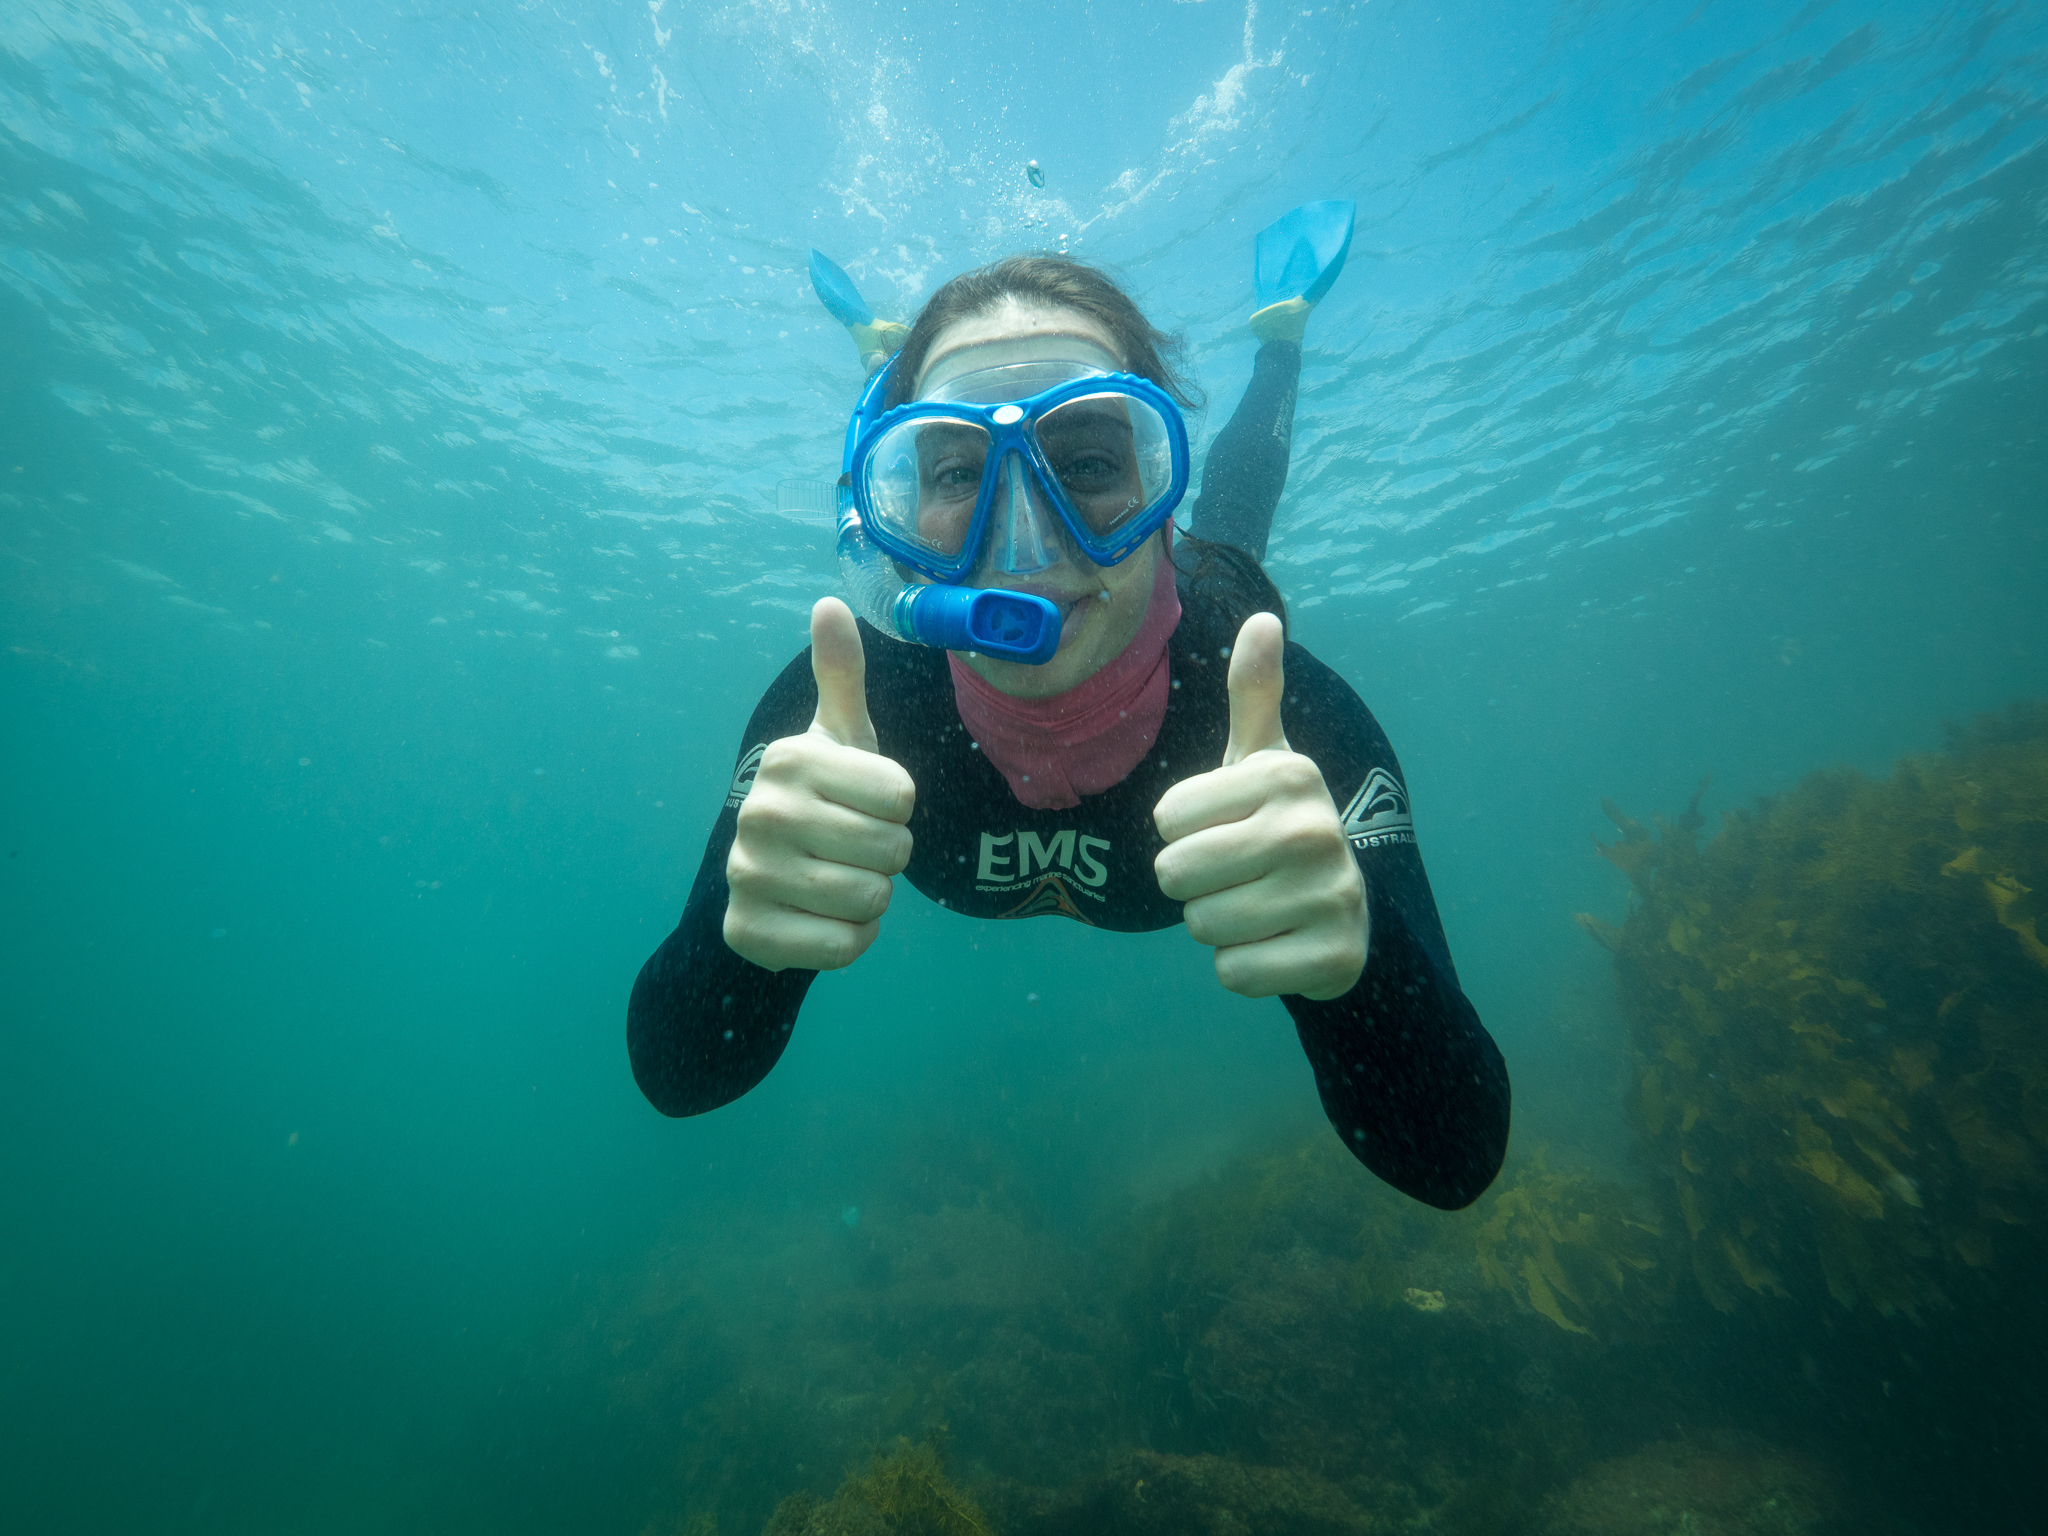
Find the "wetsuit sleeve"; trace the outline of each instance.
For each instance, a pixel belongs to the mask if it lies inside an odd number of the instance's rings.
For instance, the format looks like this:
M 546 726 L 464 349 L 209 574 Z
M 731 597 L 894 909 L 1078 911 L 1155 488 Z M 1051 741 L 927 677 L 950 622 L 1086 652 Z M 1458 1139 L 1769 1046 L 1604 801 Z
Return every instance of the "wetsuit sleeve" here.
M 1414 834 L 1405 781 L 1387 738 L 1349 685 L 1296 644 L 1286 651 L 1287 700 L 1282 720 L 1292 745 L 1316 761 L 1339 809 L 1366 884 L 1371 930 L 1367 964 L 1353 991 L 1329 1001 L 1284 997 L 1310 1063 L 1326 1115 L 1349 1149 L 1373 1172 L 1408 1195 L 1443 1209 L 1459 1209 L 1478 1198 L 1502 1166 L 1509 1128 L 1510 1087 L 1503 1059 L 1460 986 Z
M 805 731 L 816 709 L 815 686 L 807 649 L 781 674 L 758 705 L 743 737 L 732 786 L 714 825 L 679 925 L 643 965 L 630 996 L 627 1025 L 628 1052 L 635 1079 L 648 1100 L 665 1115 L 686 1117 L 722 1106 L 753 1088 L 779 1060 L 815 971 L 794 969 L 772 972 L 739 957 L 723 941 L 722 928 L 729 895 L 725 864 L 736 834 L 738 812 L 768 742 Z
M 1280 341 L 1263 344 L 1256 356 L 1253 376 L 1235 412 L 1210 446 L 1204 462 L 1202 492 L 1191 514 L 1190 534 L 1202 539 L 1230 544 L 1263 561 L 1274 516 L 1287 478 L 1302 353 L 1299 343 Z

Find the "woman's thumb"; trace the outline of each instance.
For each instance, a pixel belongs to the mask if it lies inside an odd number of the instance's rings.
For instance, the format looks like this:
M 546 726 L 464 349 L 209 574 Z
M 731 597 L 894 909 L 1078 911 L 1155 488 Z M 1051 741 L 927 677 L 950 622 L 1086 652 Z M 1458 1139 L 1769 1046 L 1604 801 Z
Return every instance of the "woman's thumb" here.
M 817 690 L 817 707 L 812 729 L 822 731 L 838 743 L 870 752 L 879 750 L 876 735 L 866 704 L 864 650 L 854 617 L 842 601 L 828 596 L 815 603 L 811 617 L 811 659 Z
M 1222 766 L 1231 766 L 1259 750 L 1289 749 L 1280 718 L 1284 686 L 1284 633 L 1278 617 L 1266 612 L 1251 615 L 1240 630 L 1232 650 L 1227 682 L 1230 730 Z

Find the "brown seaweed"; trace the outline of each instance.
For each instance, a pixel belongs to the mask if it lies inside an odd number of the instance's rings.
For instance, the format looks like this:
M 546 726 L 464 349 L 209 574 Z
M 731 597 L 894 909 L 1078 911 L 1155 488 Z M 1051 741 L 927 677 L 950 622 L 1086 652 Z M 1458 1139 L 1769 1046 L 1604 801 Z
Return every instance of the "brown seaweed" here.
M 2048 880 L 2048 708 L 2035 706 L 1953 737 L 1947 752 L 1905 759 L 1885 781 L 1846 769 L 1814 774 L 1786 795 L 1727 817 L 1718 837 L 1700 847 L 1697 803 L 1654 837 L 1610 804 L 1619 838 L 1599 850 L 1629 877 L 1635 900 L 1622 926 L 1580 920 L 1616 957 L 1616 976 L 1634 1050 L 1633 1126 L 1700 1295 L 1723 1313 L 1806 1294 L 1910 1317 L 1954 1304 L 1971 1279 L 2039 1240 L 2033 1219 L 2048 1171 L 2048 949 L 2039 940 L 2040 890 Z

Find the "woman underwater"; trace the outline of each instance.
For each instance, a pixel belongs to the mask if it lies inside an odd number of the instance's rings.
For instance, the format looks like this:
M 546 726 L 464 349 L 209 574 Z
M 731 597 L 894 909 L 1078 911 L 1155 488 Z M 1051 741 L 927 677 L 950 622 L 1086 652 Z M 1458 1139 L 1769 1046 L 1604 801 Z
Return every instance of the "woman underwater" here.
M 1349 246 L 1350 204 L 1307 204 L 1260 237 L 1259 358 L 1244 400 L 1213 446 L 1188 535 L 1171 520 L 1186 485 L 1185 389 L 1167 360 L 1173 345 L 1105 274 L 1060 256 L 1012 257 L 945 283 L 906 332 L 834 306 L 877 371 L 849 430 L 842 551 L 867 623 L 833 597 L 812 609 L 811 647 L 772 684 L 747 725 L 736 774 L 678 926 L 642 968 L 629 1002 L 628 1045 L 636 1082 L 664 1114 L 699 1114 L 747 1093 L 778 1060 L 814 975 L 854 963 L 873 941 L 898 872 L 942 907 L 980 918 L 1061 915 L 1117 932 L 1150 931 L 1184 921 L 1230 992 L 1279 997 L 1295 1024 L 1330 1122 L 1359 1161 L 1407 1195 L 1449 1210 L 1471 1203 L 1498 1172 L 1507 1137 L 1510 1093 L 1503 1061 L 1459 985 L 1417 847 L 1399 762 L 1370 712 L 1337 675 L 1284 635 L 1281 598 L 1258 565 L 1285 478 L 1303 327 Z M 950 650 L 901 614 L 953 604 Z M 995 616 L 962 618 L 982 593 Z

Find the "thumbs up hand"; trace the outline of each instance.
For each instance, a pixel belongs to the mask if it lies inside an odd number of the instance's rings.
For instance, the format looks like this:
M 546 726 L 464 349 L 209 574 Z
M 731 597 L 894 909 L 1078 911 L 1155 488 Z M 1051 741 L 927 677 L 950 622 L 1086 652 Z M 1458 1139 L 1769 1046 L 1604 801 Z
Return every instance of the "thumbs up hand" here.
M 1232 649 L 1229 674 L 1230 732 L 1222 767 L 1175 784 L 1154 808 L 1155 823 L 1166 845 L 1154 863 L 1162 893 L 1183 903 L 1187 929 L 1197 941 L 1214 947 L 1217 976 L 1226 989 L 1251 998 L 1294 993 L 1321 1001 L 1344 995 L 1356 984 L 1365 964 L 1370 931 L 1364 884 L 1327 787 L 1314 761 L 1291 750 L 1280 721 L 1284 693 L 1283 632 L 1276 616 L 1260 613 L 1245 622 Z
M 836 598 L 817 602 L 811 615 L 812 663 L 818 694 L 817 712 L 807 732 L 770 743 L 738 815 L 738 831 L 726 865 L 730 892 L 723 928 L 724 940 L 733 951 L 763 968 L 839 969 L 850 964 L 872 944 L 892 894 L 891 878 L 906 867 L 913 847 L 907 824 L 915 803 L 915 785 L 901 765 L 878 754 L 877 737 L 866 706 L 864 652 L 852 613 Z

